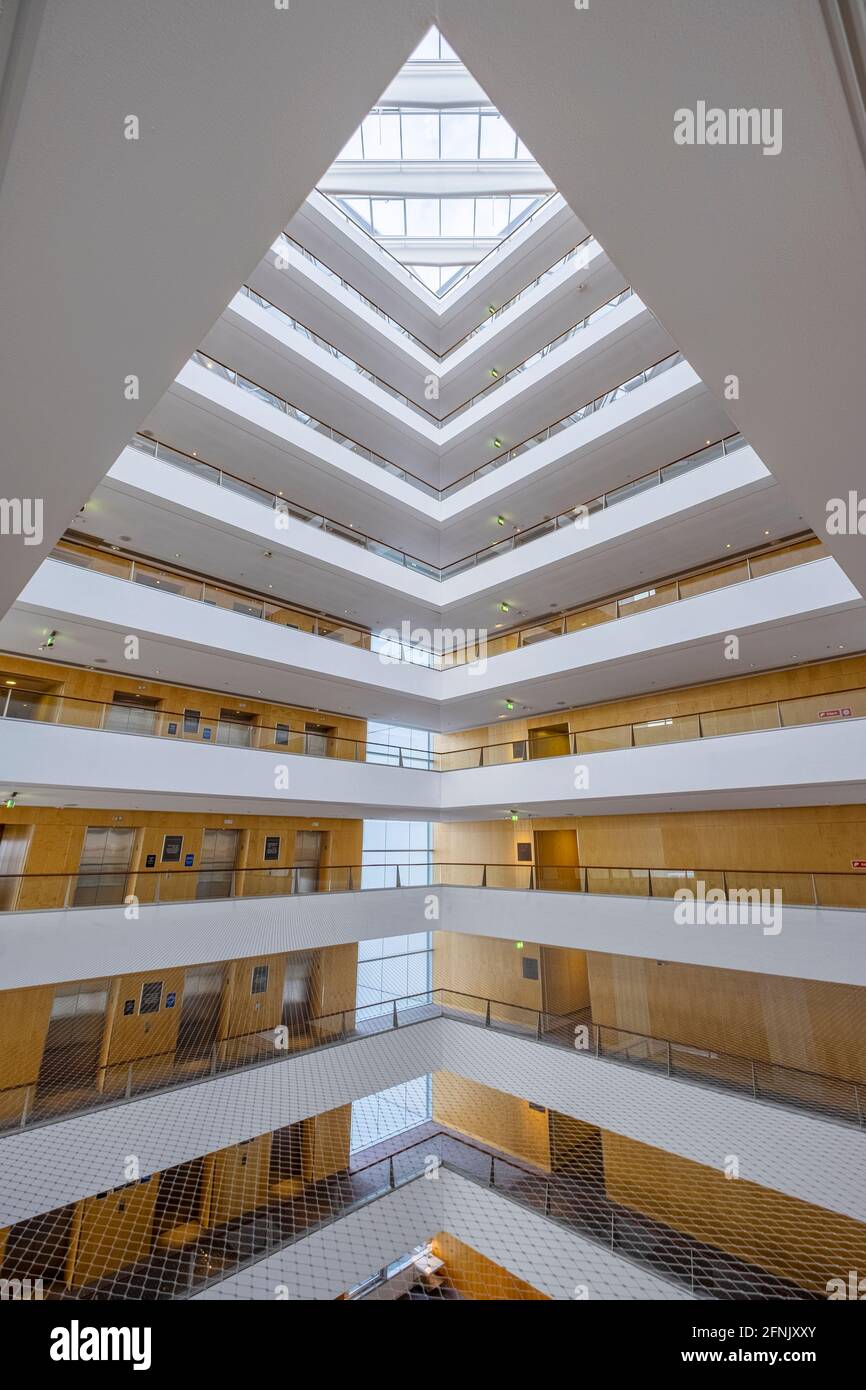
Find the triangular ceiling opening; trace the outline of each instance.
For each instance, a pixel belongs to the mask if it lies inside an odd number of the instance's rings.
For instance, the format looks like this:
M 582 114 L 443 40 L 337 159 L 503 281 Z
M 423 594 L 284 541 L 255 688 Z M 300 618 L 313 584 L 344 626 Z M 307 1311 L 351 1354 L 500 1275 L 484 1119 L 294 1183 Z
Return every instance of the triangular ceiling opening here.
M 415 277 L 416 281 L 441 299 L 557 192 L 522 140 L 488 98 L 436 27 L 431 28 L 323 177 L 318 188 Z

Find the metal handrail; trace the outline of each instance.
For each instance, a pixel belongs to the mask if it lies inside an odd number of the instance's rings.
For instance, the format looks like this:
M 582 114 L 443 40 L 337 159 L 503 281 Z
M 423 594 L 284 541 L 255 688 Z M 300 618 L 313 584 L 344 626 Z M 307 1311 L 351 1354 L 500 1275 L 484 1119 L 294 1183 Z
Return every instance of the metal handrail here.
M 214 1039 L 208 1057 L 209 1071 L 182 1075 L 173 1084 L 160 1078 L 156 1085 L 133 1086 L 136 1065 L 153 1068 L 176 1059 L 176 1048 L 97 1066 L 101 1102 L 73 1106 L 35 1118 L 34 1096 L 37 1087 L 63 1095 L 63 1078 L 52 1088 L 37 1080 L 0 1088 L 0 1097 L 23 1093 L 20 1120 L 9 1114 L 8 1132 L 58 1123 L 69 1115 L 125 1104 L 134 1099 L 207 1083 L 217 1076 L 278 1064 L 288 1058 L 412 1026 L 442 1017 L 494 1031 L 503 1031 L 546 1046 L 552 1046 L 590 1058 L 663 1071 L 666 1075 L 693 1084 L 709 1083 L 762 1102 L 810 1111 L 859 1128 L 864 1126 L 860 1090 L 866 1079 L 853 1080 L 673 1039 L 663 1039 L 583 1018 L 588 1010 L 566 1015 L 448 988 L 436 988 L 319 1015 L 308 1015 L 303 1031 L 292 1031 L 280 1024 Z M 221 1052 L 251 1042 L 257 1045 L 254 1057 L 243 1060 L 221 1058 Z M 115 1074 L 125 1082 L 124 1094 L 105 1090 L 106 1081 Z M 358 1014 L 374 1011 L 369 1019 L 359 1025 Z M 404 1013 L 418 1015 L 400 1021 L 400 1004 Z M 683 1054 L 674 1061 L 673 1049 L 681 1049 Z M 653 1060 L 653 1051 L 660 1052 L 663 1061 Z M 494 1011 L 504 1011 L 505 1017 L 494 1017 Z
M 866 904 L 866 871 L 817 871 L 793 869 L 671 868 L 659 866 L 551 865 L 505 861 L 441 861 L 424 863 L 408 860 L 320 866 L 315 887 L 298 887 L 309 865 L 299 864 L 214 868 L 131 867 L 121 870 L 89 869 L 85 866 L 75 871 L 0 873 L 0 903 L 18 897 L 23 886 L 63 887 L 62 901 L 52 906 L 0 906 L 0 917 L 16 912 L 90 911 L 122 906 L 128 897 L 137 899 L 141 906 L 167 906 L 183 908 L 200 901 L 216 902 L 265 896 L 286 897 L 442 886 L 489 889 L 493 891 L 553 893 L 574 892 L 591 896 L 672 899 L 672 894 L 659 890 L 674 884 L 719 889 L 734 903 L 748 882 L 753 890 L 779 891 L 788 907 L 830 907 L 840 911 L 862 911 Z M 205 898 L 163 896 L 164 886 L 178 887 L 210 878 L 229 882 L 230 893 L 209 895 Z M 841 880 L 852 889 L 857 882 L 863 885 L 863 906 L 833 902 L 833 887 Z M 95 894 L 96 902 L 77 904 L 71 901 L 78 887 Z M 280 893 L 255 892 L 258 882 L 288 884 Z M 383 879 L 393 877 L 394 882 L 364 882 L 365 875 L 377 876 L 381 870 Z M 477 882 L 450 881 L 467 876 L 456 871 L 472 871 Z M 646 888 L 646 892 L 620 891 L 627 883 Z M 784 887 L 771 884 L 774 876 L 783 881 Z M 100 892 L 115 899 L 98 901 Z M 141 896 L 153 886 L 153 897 Z M 797 896 L 797 885 L 804 889 L 804 896 Z M 503 881 L 511 874 L 515 882 Z
M 511 536 L 488 544 L 444 566 L 437 566 L 355 528 L 336 521 L 325 514 L 313 512 L 279 493 L 247 481 L 199 456 L 190 454 L 153 437 L 133 436 L 129 446 L 170 465 L 189 471 L 209 482 L 248 497 L 292 518 L 339 537 L 352 545 L 361 545 L 375 554 L 441 582 L 448 578 L 568 526 L 583 525 L 588 515 L 606 509 L 639 493 L 736 452 L 747 444 L 742 435 L 735 433 L 709 442 L 704 447 L 651 470 L 619 486 L 525 528 L 520 528 Z
M 211 747 L 229 746 L 245 752 L 277 751 L 286 756 L 310 756 L 439 773 L 534 761 L 550 757 L 578 756 L 677 742 L 722 738 L 822 723 L 826 715 L 785 722 L 782 710 L 802 703 L 803 696 L 669 715 L 659 713 L 649 719 L 600 726 L 557 734 L 568 746 L 548 755 L 533 737 L 533 730 L 517 738 L 461 749 L 427 752 L 403 746 L 390 746 L 373 741 L 292 728 L 291 723 L 234 725 L 231 720 L 200 716 L 195 732 L 185 732 L 185 711 L 123 704 L 31 689 L 22 684 L 7 690 L 0 717 L 14 721 L 50 723 L 91 732 L 104 731 L 109 713 L 127 712 L 127 724 L 136 716 L 152 715 L 153 728 L 113 728 L 106 731 L 136 737 L 170 738 Z M 729 721 L 733 716 L 763 712 L 773 717 L 760 728 L 705 730 L 705 720 Z M 16 712 L 11 698 L 21 694 L 37 695 L 42 710 L 54 703 L 57 717 L 53 721 Z M 687 729 L 683 737 L 636 739 L 635 733 L 660 727 L 673 730 L 678 726 Z M 240 727 L 250 735 L 246 744 L 218 740 L 222 725 L 230 729 Z M 612 730 L 628 731 L 623 739 L 599 748 L 585 747 L 595 736 L 608 734 Z M 66 705 L 96 715 L 94 722 L 82 723 L 62 718 Z M 828 692 L 826 698 L 837 700 L 866 695 L 866 688 Z M 866 717 L 848 706 L 838 707 L 838 716 L 856 721 Z M 508 757 L 498 755 L 508 749 Z M 827 713 L 837 717 L 836 709 Z

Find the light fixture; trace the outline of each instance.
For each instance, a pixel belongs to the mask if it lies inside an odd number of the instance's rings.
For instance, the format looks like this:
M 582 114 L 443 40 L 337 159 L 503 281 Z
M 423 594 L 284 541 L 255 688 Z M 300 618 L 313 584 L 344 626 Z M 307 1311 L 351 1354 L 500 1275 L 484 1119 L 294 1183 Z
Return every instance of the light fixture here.
M 502 442 L 500 438 L 497 437 L 493 439 L 493 447 L 499 450 L 502 446 Z
M 501 602 L 498 606 L 500 611 L 503 613 L 509 612 L 509 606 L 506 602 Z
M 505 526 L 505 519 L 502 515 L 498 515 L 496 519 L 499 526 Z
M 495 379 L 499 377 L 500 373 L 498 369 L 494 368 L 490 368 L 490 376 Z
M 524 943 L 521 939 L 515 942 L 515 946 L 517 950 L 524 950 Z
M 6 809 L 14 808 L 16 804 L 17 793 L 10 793 L 5 802 Z
M 514 702 L 510 699 L 506 701 L 506 709 L 510 711 L 514 709 Z
M 510 811 L 510 818 L 512 822 L 519 822 L 519 813 L 515 810 Z

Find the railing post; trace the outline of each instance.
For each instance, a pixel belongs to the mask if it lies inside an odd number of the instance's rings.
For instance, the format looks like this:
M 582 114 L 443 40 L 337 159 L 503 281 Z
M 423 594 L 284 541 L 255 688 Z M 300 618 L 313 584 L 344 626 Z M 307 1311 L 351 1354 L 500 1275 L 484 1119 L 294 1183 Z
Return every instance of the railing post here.
M 751 1062 L 751 1078 L 753 1099 L 757 1100 L 757 1086 L 756 1065 L 754 1059 Z
M 486 1002 L 485 1023 L 484 1025 L 487 1029 L 491 1026 L 491 1022 L 490 1005 L 491 1001 L 488 999 Z
M 669 1078 L 671 1075 L 671 1045 L 670 1041 L 667 1041 L 667 1074 Z
M 488 1179 L 488 1187 L 492 1188 L 495 1187 L 495 1159 L 493 1155 L 491 1155 Z
M 690 1246 L 690 1283 L 691 1291 L 694 1292 L 694 1248 Z
M 397 1001 L 395 998 L 392 1002 L 392 1026 L 395 1030 L 399 1027 L 398 1020 Z
M 21 1129 L 25 1127 L 29 1116 L 32 1088 L 31 1084 L 28 1083 L 24 1089 L 24 1094 L 20 1124 Z
M 545 1190 L 544 1213 L 545 1216 L 549 1216 L 551 1207 L 550 1199 L 551 1195 L 551 1186 L 549 1178 L 545 1184 Z
M 344 1009 L 341 1014 L 341 1036 L 345 1034 L 346 1030 L 346 1014 Z
M 597 1058 L 601 1056 L 600 1049 L 601 1029 L 601 1025 L 595 1024 L 596 1032 L 596 1039 L 595 1054 Z
M 615 1247 L 615 1214 L 613 1210 L 611 1212 L 611 1223 L 610 1246 L 611 1251 L 613 1251 Z
M 395 1175 L 393 1154 L 389 1158 L 389 1188 L 393 1189 L 395 1186 Z
M 810 874 L 813 897 L 813 904 L 816 906 L 820 905 L 818 896 L 816 880 L 814 872 Z
M 864 1122 L 863 1114 L 860 1100 L 858 1084 L 854 1083 L 854 1093 L 856 1109 L 857 1113 L 858 1125 L 863 1126 Z
M 125 1096 L 127 1099 L 131 1097 L 132 1092 L 133 1072 L 133 1064 L 130 1062 L 127 1069 L 127 1077 L 125 1091 Z
M 482 869 L 482 874 L 481 887 L 486 889 L 487 885 L 487 864 L 485 863 Z
M 216 1074 L 218 1059 L 218 1054 L 217 1041 L 213 1042 L 211 1052 L 211 1074 Z
M 542 1011 L 538 1009 L 537 1017 L 536 1036 L 536 1040 L 540 1041 L 542 1037 Z

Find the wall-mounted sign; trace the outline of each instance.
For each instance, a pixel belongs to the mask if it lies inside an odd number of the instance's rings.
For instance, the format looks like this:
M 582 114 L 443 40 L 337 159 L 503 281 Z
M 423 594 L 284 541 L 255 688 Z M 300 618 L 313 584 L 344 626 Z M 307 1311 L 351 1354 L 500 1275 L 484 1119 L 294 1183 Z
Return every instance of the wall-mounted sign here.
M 280 836 L 266 836 L 264 848 L 264 860 L 269 861 L 278 860 L 280 853 Z
M 851 865 L 852 869 L 866 869 L 866 859 L 856 859 L 851 861 Z
M 182 835 L 166 835 L 164 839 L 162 853 L 162 862 L 179 862 L 181 857 L 183 839 Z
M 124 1001 L 123 1008 L 123 1016 L 129 1016 L 135 1013 L 135 999 L 128 999 Z
M 176 997 L 176 992 L 170 992 L 166 994 L 165 1001 L 165 1008 L 168 1009 L 175 1007 Z
M 194 853 L 187 853 L 184 858 L 185 867 L 192 867 L 194 862 Z
M 178 726 L 176 722 L 169 722 L 167 728 L 168 735 L 176 735 L 177 733 Z
M 531 842 L 517 842 L 517 858 L 518 862 L 531 862 L 532 858 L 532 846 Z
M 838 708 L 829 709 L 819 711 L 818 715 L 819 719 L 852 717 L 852 709 L 849 707 L 840 707 Z
M 212 728 L 204 728 L 202 731 L 202 736 L 203 740 L 207 741 L 211 740 L 212 736 Z
M 156 853 L 151 853 L 146 856 L 145 867 L 147 868 L 151 868 L 155 867 L 156 861 Z

